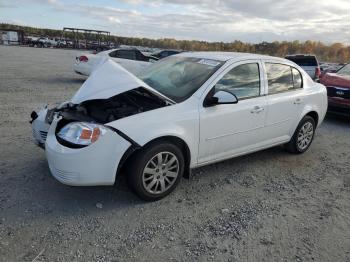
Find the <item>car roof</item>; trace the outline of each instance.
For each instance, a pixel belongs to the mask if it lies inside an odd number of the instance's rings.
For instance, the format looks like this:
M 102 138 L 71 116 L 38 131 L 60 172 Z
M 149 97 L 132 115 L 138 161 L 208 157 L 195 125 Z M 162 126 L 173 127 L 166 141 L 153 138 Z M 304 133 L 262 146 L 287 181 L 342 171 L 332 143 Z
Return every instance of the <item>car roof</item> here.
M 255 59 L 263 59 L 278 60 L 281 62 L 286 62 L 286 60 L 282 58 L 256 54 L 249 53 L 233 52 L 184 52 L 179 54 L 176 56 L 190 57 L 216 60 L 226 62 L 224 61 L 232 60 L 236 60 Z

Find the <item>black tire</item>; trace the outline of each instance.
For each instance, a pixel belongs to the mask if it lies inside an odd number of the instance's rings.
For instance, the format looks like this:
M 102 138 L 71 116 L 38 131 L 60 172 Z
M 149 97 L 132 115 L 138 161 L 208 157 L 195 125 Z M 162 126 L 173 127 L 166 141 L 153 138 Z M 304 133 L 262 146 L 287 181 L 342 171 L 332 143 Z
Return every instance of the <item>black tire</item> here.
M 183 154 L 181 150 L 175 145 L 171 143 L 167 142 L 159 142 L 157 143 L 153 143 L 141 149 L 132 156 L 127 162 L 126 170 L 127 174 L 127 179 L 129 187 L 142 199 L 148 201 L 155 201 L 159 200 L 163 198 L 169 194 L 175 189 L 184 173 L 185 162 Z M 172 180 L 171 183 L 167 183 L 169 187 L 164 192 L 158 193 L 151 193 L 146 189 L 144 179 L 144 170 L 150 162 L 157 154 L 162 153 L 166 154 L 166 151 L 176 157 L 178 165 L 177 172 L 178 170 L 177 177 Z M 159 175 L 150 175 L 153 177 L 151 180 L 157 179 L 156 176 L 160 179 Z M 165 181 L 163 178 L 163 183 Z M 156 186 L 156 191 L 158 186 Z M 158 172 L 162 172 L 161 170 Z
M 300 122 L 293 135 L 292 139 L 286 144 L 285 145 L 286 150 L 294 154 L 301 154 L 307 151 L 310 146 L 312 143 L 314 137 L 316 126 L 314 118 L 313 118 L 310 116 L 305 116 Z M 304 127 L 306 123 L 310 123 L 312 126 L 313 131 L 311 139 L 309 143 L 303 148 L 299 146 L 298 139 L 298 135 L 300 134 L 302 127 Z

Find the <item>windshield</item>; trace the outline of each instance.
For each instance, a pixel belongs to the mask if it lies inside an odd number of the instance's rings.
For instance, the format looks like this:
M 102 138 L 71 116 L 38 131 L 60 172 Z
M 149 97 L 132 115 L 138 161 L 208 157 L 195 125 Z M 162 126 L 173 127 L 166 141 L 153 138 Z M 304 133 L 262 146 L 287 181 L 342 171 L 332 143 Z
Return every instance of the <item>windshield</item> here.
M 350 64 L 348 64 L 346 65 L 340 69 L 337 73 L 341 75 L 350 75 Z
M 186 57 L 177 56 L 173 56 L 164 59 L 147 68 L 147 69 L 138 75 L 138 77 L 154 89 L 178 103 L 183 101 L 190 97 L 193 93 L 197 91 L 212 74 L 217 71 L 223 63 L 220 61 L 207 59 Z

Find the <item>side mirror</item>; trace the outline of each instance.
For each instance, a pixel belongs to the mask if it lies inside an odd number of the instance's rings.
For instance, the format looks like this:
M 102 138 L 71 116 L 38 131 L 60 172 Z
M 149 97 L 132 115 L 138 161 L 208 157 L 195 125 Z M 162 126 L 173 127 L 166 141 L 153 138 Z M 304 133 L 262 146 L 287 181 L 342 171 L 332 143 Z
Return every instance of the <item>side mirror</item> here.
M 209 107 L 218 105 L 223 104 L 237 104 L 238 102 L 238 98 L 233 94 L 227 91 L 224 91 L 222 90 L 217 92 L 212 96 L 207 98 L 204 105 L 205 107 Z

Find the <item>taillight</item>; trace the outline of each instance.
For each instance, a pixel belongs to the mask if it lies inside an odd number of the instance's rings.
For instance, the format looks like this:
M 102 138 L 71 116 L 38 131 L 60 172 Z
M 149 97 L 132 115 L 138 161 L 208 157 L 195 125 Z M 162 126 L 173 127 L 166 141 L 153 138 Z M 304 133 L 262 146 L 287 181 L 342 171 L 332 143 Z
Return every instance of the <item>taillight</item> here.
M 316 67 L 315 72 L 316 79 L 317 77 L 318 79 L 321 75 L 321 71 L 319 67 Z
M 88 62 L 88 57 L 84 55 L 82 56 L 80 56 L 79 59 L 80 62 Z

